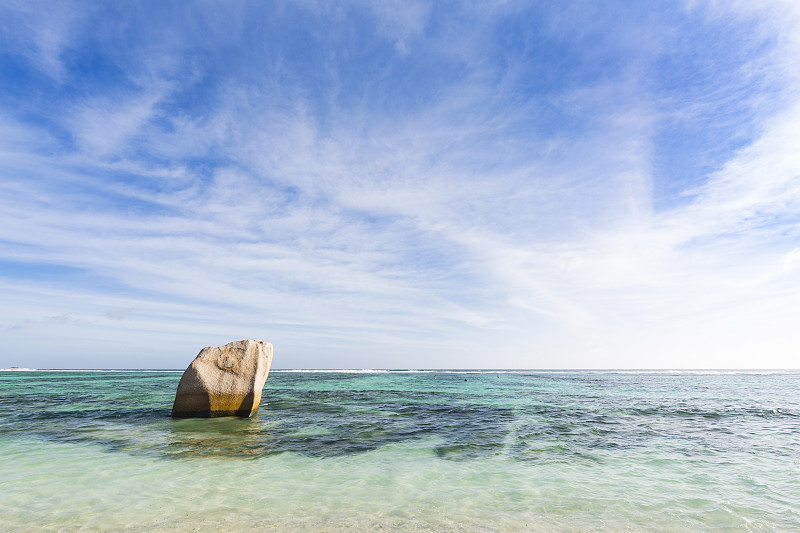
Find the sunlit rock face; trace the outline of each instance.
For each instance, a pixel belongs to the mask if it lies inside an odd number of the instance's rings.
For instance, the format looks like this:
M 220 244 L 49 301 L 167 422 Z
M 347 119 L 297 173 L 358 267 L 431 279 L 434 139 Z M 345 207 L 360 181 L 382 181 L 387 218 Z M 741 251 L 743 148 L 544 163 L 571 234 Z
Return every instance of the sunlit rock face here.
M 273 358 L 273 344 L 258 340 L 243 340 L 230 343 L 220 347 L 205 347 L 197 356 L 183 374 L 179 382 L 172 411 L 172 417 L 204 417 L 237 416 L 248 417 L 255 413 L 259 405 L 263 389 Z

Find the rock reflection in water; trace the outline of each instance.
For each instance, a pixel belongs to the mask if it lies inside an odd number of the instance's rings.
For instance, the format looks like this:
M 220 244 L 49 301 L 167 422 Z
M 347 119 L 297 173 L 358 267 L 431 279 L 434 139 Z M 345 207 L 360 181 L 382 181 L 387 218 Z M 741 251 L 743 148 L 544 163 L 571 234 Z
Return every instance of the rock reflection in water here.
M 175 458 L 219 457 L 234 458 L 252 458 L 282 452 L 277 447 L 277 441 L 268 427 L 259 423 L 257 418 L 224 417 L 211 419 L 184 419 L 172 421 L 164 455 Z

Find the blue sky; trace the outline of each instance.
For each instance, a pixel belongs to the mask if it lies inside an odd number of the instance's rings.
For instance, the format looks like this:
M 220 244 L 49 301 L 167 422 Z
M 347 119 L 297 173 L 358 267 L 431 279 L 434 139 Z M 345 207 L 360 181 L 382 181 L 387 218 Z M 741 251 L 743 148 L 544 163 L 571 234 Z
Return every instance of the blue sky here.
M 797 367 L 800 330 L 800 11 L 795 2 L 312 2 L 20 2 L 0 1 L 0 296 L 0 367 L 183 368 L 202 347 L 250 337 L 274 342 L 278 368 L 776 368 Z

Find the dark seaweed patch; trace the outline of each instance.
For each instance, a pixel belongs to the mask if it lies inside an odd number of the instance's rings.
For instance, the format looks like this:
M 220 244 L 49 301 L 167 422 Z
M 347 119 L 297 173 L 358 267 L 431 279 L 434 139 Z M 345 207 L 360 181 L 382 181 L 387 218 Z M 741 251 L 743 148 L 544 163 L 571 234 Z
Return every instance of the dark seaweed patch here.
M 737 401 L 745 377 L 727 381 L 711 377 L 714 386 L 682 381 L 682 376 L 526 375 L 469 375 L 469 381 L 455 373 L 434 382 L 429 375 L 394 375 L 278 373 L 270 376 L 258 414 L 250 419 L 231 418 L 173 420 L 169 415 L 179 374 L 34 373 L 0 377 L 0 439 L 31 439 L 101 447 L 110 453 L 144 454 L 166 458 L 209 457 L 253 458 L 288 452 L 314 457 L 339 457 L 370 452 L 390 444 L 426 439 L 434 456 L 453 462 L 503 455 L 518 461 L 541 463 L 587 463 L 603 461 L 608 453 L 646 450 L 655 446 L 678 457 L 712 457 L 717 451 L 750 451 L 756 447 L 763 453 L 786 457 L 795 457 L 800 426 L 798 405 L 773 406 L 774 387 L 796 387 L 791 376 L 750 377 L 747 383 L 754 395 L 763 389 L 762 400 Z

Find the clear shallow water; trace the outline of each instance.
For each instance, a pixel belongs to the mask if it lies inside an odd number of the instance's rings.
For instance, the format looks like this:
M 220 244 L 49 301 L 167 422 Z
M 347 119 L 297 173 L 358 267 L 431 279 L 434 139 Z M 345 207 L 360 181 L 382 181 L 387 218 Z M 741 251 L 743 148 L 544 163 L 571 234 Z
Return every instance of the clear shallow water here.
M 290 531 L 800 531 L 800 372 L 435 372 L 385 372 L 270 372 L 257 417 L 172 420 L 169 415 L 180 372 L 50 372 L 0 372 L 0 530 L 173 531 L 195 530 Z

